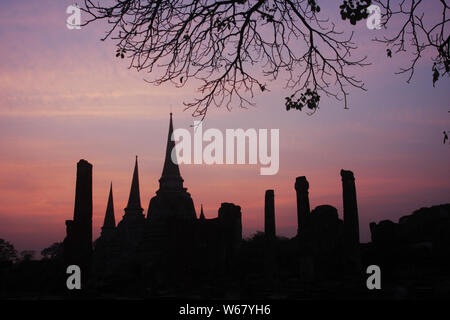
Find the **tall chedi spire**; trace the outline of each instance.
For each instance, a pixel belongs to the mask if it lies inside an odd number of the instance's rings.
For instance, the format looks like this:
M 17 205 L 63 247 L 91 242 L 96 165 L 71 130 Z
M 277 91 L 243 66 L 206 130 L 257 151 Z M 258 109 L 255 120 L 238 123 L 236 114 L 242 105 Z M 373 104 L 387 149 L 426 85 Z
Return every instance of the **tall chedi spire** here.
M 180 174 L 179 166 L 176 157 L 172 162 L 172 153 L 175 149 L 175 141 L 172 140 L 174 129 L 172 117 L 172 113 L 170 113 L 169 130 L 167 140 L 165 159 L 161 177 L 159 180 L 160 187 L 156 192 L 156 196 L 152 197 L 150 200 L 147 219 L 154 221 L 163 221 L 168 218 L 176 217 L 181 219 L 195 221 L 197 217 L 192 199 L 186 188 L 184 188 L 183 183 L 184 181 Z
M 161 178 L 159 179 L 160 185 L 160 191 L 178 191 L 183 190 L 183 180 L 180 174 L 178 163 L 173 163 L 171 155 L 175 147 L 175 143 L 172 139 L 173 132 L 173 128 L 172 113 L 170 113 L 170 119 L 168 137 L 164 165 Z
M 201 211 L 199 219 L 201 220 L 205 220 L 205 216 L 203 210 L 203 206 L 201 203 Z
M 134 215 L 143 215 L 143 208 L 141 207 L 140 194 L 139 186 L 138 167 L 137 157 L 136 155 L 135 166 L 132 180 L 129 198 L 127 206 L 125 209 L 125 216 Z
M 112 184 L 111 182 L 108 200 L 107 207 L 105 215 L 104 222 L 102 229 L 101 234 L 103 237 L 107 237 L 111 235 L 114 231 L 116 227 L 115 221 L 114 210 L 113 198 L 112 189 Z

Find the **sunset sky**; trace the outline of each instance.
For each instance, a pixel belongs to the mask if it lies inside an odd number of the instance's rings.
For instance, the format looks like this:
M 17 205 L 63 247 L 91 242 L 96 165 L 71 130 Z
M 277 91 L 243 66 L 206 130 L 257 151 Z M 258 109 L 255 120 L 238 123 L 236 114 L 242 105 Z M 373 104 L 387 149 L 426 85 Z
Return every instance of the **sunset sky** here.
M 107 27 L 101 23 L 70 31 L 66 26 L 66 9 L 73 1 L 53 0 L 0 1 L 0 237 L 12 242 L 18 250 L 30 249 L 38 251 L 65 237 L 65 220 L 72 219 L 75 193 L 76 162 L 81 158 L 93 163 L 94 199 L 94 239 L 98 237 L 105 213 L 110 181 L 113 185 L 116 222 L 120 220 L 129 194 L 135 155 L 139 155 L 139 169 L 142 206 L 147 211 L 149 201 L 157 189 L 163 165 L 170 110 L 174 113 L 174 127 L 191 129 L 193 119 L 189 111 L 183 111 L 183 102 L 196 96 L 193 87 L 177 89 L 170 85 L 156 87 L 145 82 L 146 74 L 128 68 L 127 60 L 116 59 L 113 41 L 99 41 Z M 365 82 L 368 92 L 350 88 L 350 107 L 347 111 L 341 102 L 323 96 L 318 112 L 312 116 L 295 110 L 285 111 L 284 98 L 290 92 L 283 89 L 283 82 L 269 83 L 270 92 L 258 93 L 254 100 L 255 107 L 240 109 L 211 108 L 203 125 L 204 129 L 248 128 L 280 130 L 280 168 L 277 175 L 263 177 L 259 173 L 260 165 L 180 165 L 181 172 L 198 212 L 202 203 L 207 218 L 215 217 L 221 202 L 232 202 L 242 207 L 244 236 L 263 229 L 264 193 L 266 189 L 275 189 L 276 226 L 278 235 L 293 236 L 297 230 L 295 177 L 305 175 L 309 181 L 311 208 L 324 203 L 335 206 L 342 218 L 341 167 L 355 173 L 362 242 L 370 241 L 369 222 L 387 219 L 396 220 L 418 208 L 450 202 L 450 145 L 443 145 L 443 130 L 450 130 L 450 82 L 448 78 L 440 80 L 433 89 L 430 56 L 427 52 L 418 65 L 413 80 L 408 85 L 406 76 L 393 74 L 410 61 L 408 53 L 397 54 L 391 59 L 387 58 L 384 46 L 370 41 L 379 30 L 368 30 L 363 22 L 355 26 L 339 23 L 346 31 L 355 30 L 359 56 L 367 55 L 371 65 L 357 71 L 358 77 Z M 340 21 L 337 2 L 322 11 L 334 10 L 336 22 Z M 432 8 L 434 4 L 429 4 L 432 14 L 441 14 Z

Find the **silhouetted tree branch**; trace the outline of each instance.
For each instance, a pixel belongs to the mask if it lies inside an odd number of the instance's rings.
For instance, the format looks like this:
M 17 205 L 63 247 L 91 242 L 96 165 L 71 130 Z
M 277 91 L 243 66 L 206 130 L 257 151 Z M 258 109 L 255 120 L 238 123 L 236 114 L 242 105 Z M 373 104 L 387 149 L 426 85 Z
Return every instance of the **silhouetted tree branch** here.
M 328 19 L 319 18 L 320 7 L 317 0 L 194 0 L 190 1 L 170 0 L 166 1 L 112 0 L 84 0 L 84 12 L 89 14 L 84 25 L 99 20 L 107 21 L 109 27 L 102 41 L 109 38 L 117 42 L 116 57 L 130 58 L 130 68 L 148 71 L 152 75 L 148 82 L 158 85 L 171 81 L 178 87 L 185 86 L 192 78 L 201 81 L 199 88 L 200 96 L 184 104 L 196 116 L 204 118 L 210 105 L 231 107 L 236 104 L 242 107 L 251 104 L 255 91 L 265 91 L 270 89 L 262 79 L 275 80 L 282 74 L 288 74 L 285 84 L 293 93 L 285 101 L 286 109 L 301 109 L 306 107 L 313 113 L 317 108 L 322 94 L 344 101 L 344 107 L 348 106 L 348 87 L 364 89 L 364 84 L 349 72 L 350 67 L 366 65 L 365 58 L 353 58 L 352 54 L 357 48 L 352 41 L 353 33 L 345 34 L 336 30 L 333 22 Z M 448 73 L 448 36 L 444 27 L 448 20 L 446 16 L 447 4 L 441 0 L 443 20 L 430 27 L 426 27 L 422 15 L 416 15 L 421 0 L 397 1 L 399 9 L 393 7 L 393 0 L 373 1 L 384 9 L 383 26 L 387 27 L 393 16 L 409 17 L 397 35 L 392 38 L 376 39 L 400 51 L 405 50 L 405 42 L 410 40 L 417 53 L 411 66 L 399 72 L 410 72 L 409 81 L 413 75 L 416 63 L 425 48 L 434 47 L 438 52 L 433 69 L 435 79 L 437 73 Z M 371 0 L 345 0 L 340 7 L 341 18 L 353 24 L 367 17 L 367 7 L 372 4 Z M 418 36 L 420 30 L 426 37 Z
M 440 3 L 441 7 L 441 17 L 437 19 L 434 17 L 429 17 L 427 22 L 425 14 L 426 6 L 430 5 L 430 1 L 416 0 L 404 0 L 400 1 L 380 0 L 373 1 L 385 10 L 382 19 L 382 24 L 386 29 L 394 19 L 396 22 L 401 21 L 400 30 L 390 37 L 376 38 L 373 40 L 384 43 L 394 52 L 409 51 L 412 56 L 411 63 L 406 67 L 401 69 L 397 74 L 407 73 L 408 77 L 407 82 L 409 83 L 413 76 L 417 62 L 422 58 L 425 50 L 430 49 L 434 50 L 434 54 L 432 70 L 432 80 L 434 86 L 439 77 L 445 74 L 450 75 L 450 56 L 449 45 L 450 37 L 448 27 L 448 23 L 450 19 L 447 15 L 447 11 L 450 7 L 445 0 L 436 1 L 432 4 Z
M 268 89 L 262 78 L 276 79 L 282 70 L 290 74 L 286 84 L 296 94 L 309 88 L 312 92 L 321 93 L 341 99 L 347 104 L 347 85 L 363 89 L 363 83 L 347 73 L 348 66 L 362 66 L 364 59 L 352 59 L 350 53 L 355 47 L 351 41 L 352 34 L 346 36 L 335 30 L 334 24 L 318 18 L 316 14 L 320 9 L 312 1 L 256 0 L 252 1 L 238 0 L 209 1 L 201 0 L 187 2 L 174 0 L 144 2 L 135 0 L 109 1 L 111 5 L 95 4 L 89 0 L 85 0 L 85 12 L 91 14 L 86 24 L 96 20 L 107 20 L 110 26 L 103 40 L 110 38 L 117 41 L 117 56 L 131 58 L 130 67 L 151 72 L 154 78 L 148 82 L 159 84 L 170 81 L 181 87 L 193 78 L 202 81 L 199 90 L 202 96 L 184 105 L 193 110 L 193 115 L 204 117 L 210 105 L 230 107 L 235 100 L 242 107 L 250 103 L 255 90 L 264 91 Z M 164 71 L 160 75 L 153 71 L 157 67 Z M 318 106 L 311 106 L 313 110 Z

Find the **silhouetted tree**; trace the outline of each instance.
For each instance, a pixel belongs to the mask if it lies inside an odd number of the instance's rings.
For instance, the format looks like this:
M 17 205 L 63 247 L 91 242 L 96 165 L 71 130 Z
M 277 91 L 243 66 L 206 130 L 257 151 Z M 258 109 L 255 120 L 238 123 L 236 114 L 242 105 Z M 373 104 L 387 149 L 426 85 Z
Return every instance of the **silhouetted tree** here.
M 33 260 L 35 253 L 35 251 L 31 250 L 23 250 L 25 251 L 21 251 L 20 255 L 21 257 L 21 261 L 24 262 L 28 261 Z
M 348 86 L 364 89 L 364 84 L 349 72 L 349 67 L 366 65 L 365 58 L 352 58 L 356 47 L 352 41 L 353 33 L 345 34 L 335 29 L 335 24 L 321 13 L 320 0 L 227 0 L 217 1 L 203 0 L 181 1 L 177 0 L 157 1 L 123 0 L 99 1 L 84 0 L 83 11 L 89 14 L 85 24 L 98 20 L 106 20 L 109 27 L 103 40 L 110 38 L 117 42 L 116 57 L 131 59 L 130 68 L 149 71 L 153 77 L 147 81 L 159 85 L 170 81 L 180 88 L 193 78 L 202 81 L 199 89 L 201 96 L 190 102 L 185 103 L 186 108 L 192 108 L 194 116 L 204 117 L 210 105 L 231 107 L 235 102 L 242 107 L 250 103 L 255 89 L 262 92 L 270 89 L 262 79 L 275 80 L 282 71 L 287 73 L 286 87 L 294 93 L 286 98 L 285 105 L 288 110 L 292 108 L 300 110 L 306 107 L 312 112 L 317 110 L 321 95 L 331 96 L 343 101 L 347 109 Z M 428 27 L 423 19 L 426 8 L 423 0 L 344 0 L 340 7 L 340 18 L 354 24 L 368 17 L 367 7 L 376 3 L 382 10 L 382 27 L 388 27 L 395 16 L 405 20 L 392 38 L 374 39 L 389 46 L 388 55 L 411 48 L 413 57 L 411 65 L 398 72 L 402 73 L 409 72 L 408 83 L 414 74 L 414 68 L 426 49 L 431 48 L 435 53 L 433 60 L 433 85 L 442 74 L 449 74 L 449 37 L 445 25 L 449 22 L 445 12 L 449 7 L 444 0 L 439 1 L 442 8 L 442 19 L 434 20 Z M 153 72 L 158 68 L 161 72 Z
M 17 251 L 12 244 L 7 241 L 3 239 L 0 239 L 0 262 L 12 262 L 16 261 L 17 257 Z
M 50 247 L 46 248 L 41 251 L 41 255 L 42 255 L 44 259 L 54 259 L 61 251 L 62 247 L 60 242 L 54 242 Z

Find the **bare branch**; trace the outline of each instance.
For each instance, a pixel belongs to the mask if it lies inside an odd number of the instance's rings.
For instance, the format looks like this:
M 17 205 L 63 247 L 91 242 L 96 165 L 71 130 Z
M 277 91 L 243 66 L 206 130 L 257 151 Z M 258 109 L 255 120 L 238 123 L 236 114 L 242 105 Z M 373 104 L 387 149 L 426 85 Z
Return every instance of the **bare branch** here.
M 392 1 L 386 0 L 379 0 L 374 1 L 384 9 L 382 25 L 386 28 L 395 17 L 395 21 L 402 21 L 399 31 L 390 37 L 376 38 L 373 40 L 386 44 L 390 50 L 397 52 L 411 52 L 412 57 L 409 66 L 401 69 L 398 74 L 408 73 L 407 83 L 409 83 L 413 77 L 417 63 L 423 57 L 425 50 L 430 49 L 434 51 L 435 55 L 433 59 L 433 86 L 440 76 L 445 74 L 449 75 L 450 69 L 449 41 L 450 37 L 448 28 L 444 28 L 450 20 L 447 16 L 447 11 L 449 7 L 445 0 L 439 0 L 442 10 L 441 19 L 425 22 L 426 1 L 418 0 L 402 0 L 394 7 Z
M 334 24 L 317 16 L 321 8 L 313 0 L 194 0 L 188 1 L 176 0 L 160 1 L 118 0 L 96 1 L 84 0 L 84 12 L 88 13 L 86 24 L 99 20 L 107 21 L 109 27 L 103 40 L 110 38 L 117 42 L 119 56 L 123 55 L 130 59 L 130 68 L 148 71 L 152 77 L 146 81 L 157 85 L 172 81 L 178 88 L 183 86 L 193 79 L 201 80 L 200 97 L 185 103 L 186 108 L 192 110 L 193 115 L 204 118 L 210 105 L 223 106 L 229 109 L 236 105 L 243 107 L 251 105 L 255 92 L 269 90 L 266 82 L 276 80 L 282 74 L 289 75 L 285 85 L 296 94 L 314 93 L 304 105 L 314 112 L 318 107 L 319 93 L 342 100 L 347 108 L 348 87 L 364 88 L 363 82 L 348 73 L 350 67 L 366 65 L 365 58 L 353 59 L 351 53 L 356 48 L 352 41 L 352 34 L 345 35 L 337 31 Z

